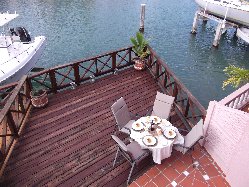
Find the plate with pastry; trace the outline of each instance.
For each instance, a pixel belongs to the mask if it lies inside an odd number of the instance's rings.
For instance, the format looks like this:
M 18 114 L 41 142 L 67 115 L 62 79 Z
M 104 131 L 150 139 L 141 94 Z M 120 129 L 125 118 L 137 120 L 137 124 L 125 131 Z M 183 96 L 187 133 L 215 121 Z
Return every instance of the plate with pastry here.
M 144 136 L 142 139 L 143 143 L 147 146 L 155 146 L 157 143 L 157 138 L 150 135 L 146 135 L 148 136 Z
M 144 129 L 144 125 L 142 123 L 136 122 L 132 124 L 132 129 L 136 131 L 140 131 Z
M 172 129 L 164 131 L 164 134 L 166 138 L 172 139 L 176 137 L 176 132 L 173 130 Z
M 162 120 L 160 120 L 162 119 L 157 116 L 151 116 L 150 119 L 151 122 L 153 119 L 153 123 L 156 124 L 160 124 Z

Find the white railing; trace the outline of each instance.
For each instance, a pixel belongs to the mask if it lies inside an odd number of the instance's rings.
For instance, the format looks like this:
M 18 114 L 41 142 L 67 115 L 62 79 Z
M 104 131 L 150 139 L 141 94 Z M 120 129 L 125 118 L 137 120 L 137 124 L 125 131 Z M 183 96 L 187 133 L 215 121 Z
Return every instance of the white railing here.
M 240 109 L 244 106 L 249 103 L 249 83 L 247 83 L 247 84 L 243 86 L 223 99 L 219 102 L 219 103 L 232 108 L 236 109 Z

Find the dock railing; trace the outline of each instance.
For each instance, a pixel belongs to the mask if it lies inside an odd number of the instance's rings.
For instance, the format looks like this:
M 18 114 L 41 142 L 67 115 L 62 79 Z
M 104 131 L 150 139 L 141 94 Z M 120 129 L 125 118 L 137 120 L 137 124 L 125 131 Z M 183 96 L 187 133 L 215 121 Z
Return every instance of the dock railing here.
M 117 73 L 121 69 L 131 65 L 132 63 L 132 58 L 134 54 L 131 47 L 126 47 L 128 48 L 123 48 L 118 50 L 94 57 L 89 58 L 68 64 L 62 65 L 52 68 L 45 70 L 30 76 L 29 79 L 31 86 L 41 86 L 45 87 L 48 91 L 48 93 L 56 93 L 60 90 L 66 88 L 71 87 L 72 83 L 78 85 L 82 82 L 90 80 L 94 81 L 97 78 L 110 73 Z
M 223 99 L 220 101 L 219 102 L 219 103 L 232 108 L 241 110 L 245 105 L 249 103 L 249 83 L 247 83 L 247 84 L 243 86 Z
M 9 156 L 15 144 L 16 140 L 19 136 L 31 109 L 31 104 L 30 93 L 31 89 L 38 86 L 44 86 L 49 94 L 55 94 L 61 90 L 62 90 L 72 87 L 72 81 L 75 85 L 79 85 L 83 82 L 88 81 L 92 81 L 105 75 L 113 73 L 116 74 L 119 70 L 132 65 L 135 54 L 132 50 L 132 47 L 127 47 L 122 49 L 94 57 L 63 65 L 41 71 L 30 76 L 24 76 L 19 82 L 0 87 L 1 99 L 2 107 L 0 115 L 1 125 L 0 143 L 1 147 L 0 154 L 0 158 L 1 176 Z M 175 97 L 175 106 L 178 110 L 183 120 L 184 120 L 191 126 L 195 125 L 200 118 L 205 118 L 206 110 L 180 81 L 164 62 L 159 58 L 153 49 L 149 47 L 151 53 L 148 59 L 147 66 L 150 72 L 161 87 L 164 92 Z
M 0 144 L 1 148 L 0 157 L 0 163 L 1 169 L 0 174 L 2 174 L 2 169 L 6 163 L 5 162 L 10 155 L 11 149 L 13 148 L 17 138 L 18 138 L 21 132 L 23 126 L 28 116 L 29 112 L 31 108 L 31 103 L 29 95 L 30 93 L 30 89 L 29 85 L 27 81 L 27 76 L 23 76 L 23 78 L 17 83 L 19 84 L 10 84 L 12 85 L 2 87 L 1 90 L 10 89 L 14 87 L 12 86 L 16 85 L 14 89 L 13 88 L 11 93 L 12 94 L 3 93 L 5 94 L 5 98 L 7 97 L 8 98 L 4 107 L 1 111 L 0 116 Z
M 205 119 L 206 114 L 206 110 L 176 76 L 170 69 L 167 65 L 156 53 L 150 46 L 149 48 L 150 52 L 150 56 L 148 61 L 147 66 L 154 77 L 158 82 L 158 83 L 163 91 L 169 95 L 174 96 L 175 98 L 175 106 L 178 110 L 181 116 L 190 127 L 193 127 L 201 118 Z

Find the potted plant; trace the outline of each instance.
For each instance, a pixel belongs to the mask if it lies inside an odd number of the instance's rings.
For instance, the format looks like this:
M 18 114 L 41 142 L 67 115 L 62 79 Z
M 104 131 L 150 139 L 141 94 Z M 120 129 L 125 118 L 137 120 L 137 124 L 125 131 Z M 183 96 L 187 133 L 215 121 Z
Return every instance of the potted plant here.
M 143 70 L 145 67 L 146 58 L 150 53 L 149 49 L 147 48 L 148 44 L 148 41 L 146 41 L 142 33 L 141 32 L 137 32 L 136 34 L 136 38 L 132 37 L 130 39 L 133 45 L 133 48 L 132 48 L 135 53 L 137 57 L 136 57 L 133 59 L 135 63 L 134 66 L 135 69 L 138 70 Z
M 40 87 L 33 89 L 30 93 L 31 98 L 31 102 L 34 107 L 38 108 L 46 106 L 48 103 L 48 97 L 47 92 L 44 88 Z

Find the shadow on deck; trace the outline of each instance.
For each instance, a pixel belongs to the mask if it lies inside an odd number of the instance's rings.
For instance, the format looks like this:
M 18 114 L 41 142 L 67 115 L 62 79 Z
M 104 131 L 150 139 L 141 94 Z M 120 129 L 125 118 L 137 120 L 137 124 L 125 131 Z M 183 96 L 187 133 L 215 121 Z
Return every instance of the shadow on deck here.
M 116 148 L 110 135 L 114 133 L 116 124 L 110 108 L 113 103 L 123 95 L 131 112 L 138 113 L 142 115 L 146 114 L 147 109 L 153 105 L 156 93 L 160 88 L 150 74 L 146 71 L 135 71 L 132 67 L 118 73 L 118 75 L 109 75 L 103 78 L 96 80 L 95 83 L 85 83 L 72 90 L 66 90 L 51 96 L 49 99 L 49 105 L 42 109 L 33 109 L 21 136 L 18 140 L 9 160 L 3 176 L 3 183 L 9 186 L 81 186 L 118 186 L 122 184 L 126 181 L 130 167 L 129 163 L 122 158 L 113 169 L 112 164 L 115 156 Z M 179 123 L 178 118 L 173 116 L 173 124 Z M 151 165 L 149 161 L 143 165 Z

